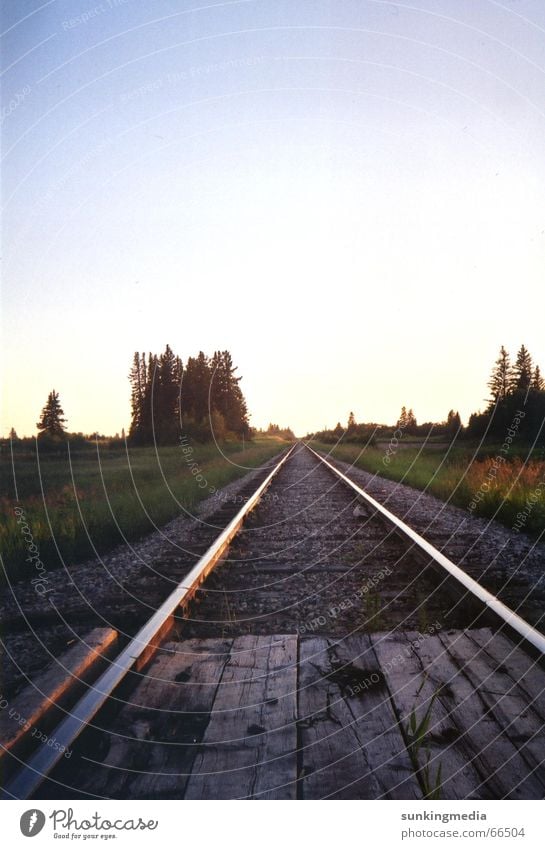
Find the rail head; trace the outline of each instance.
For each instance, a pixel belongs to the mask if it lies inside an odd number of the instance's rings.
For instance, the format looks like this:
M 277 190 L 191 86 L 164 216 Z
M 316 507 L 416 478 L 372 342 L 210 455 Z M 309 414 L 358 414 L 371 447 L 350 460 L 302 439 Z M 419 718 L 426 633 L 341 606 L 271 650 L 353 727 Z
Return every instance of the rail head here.
M 413 529 L 371 496 L 346 475 L 305 442 L 305 447 L 351 489 L 359 498 L 363 500 L 413 543 L 420 551 L 430 558 L 483 604 L 492 611 L 507 625 L 539 652 L 540 656 L 545 657 L 545 636 L 481 585 Z
M 55 748 L 44 746 L 33 752 L 22 766 L 5 785 L 1 794 L 1 799 L 26 799 L 31 797 L 61 759 L 64 751 L 69 749 L 124 679 L 132 671 L 138 671 L 153 655 L 164 638 L 165 626 L 179 608 L 188 601 L 213 567 L 217 563 L 246 518 L 295 449 L 296 443 L 287 451 L 194 566 L 150 618 L 110 664 L 107 670 L 96 680 L 56 727 L 52 733 L 59 746 Z

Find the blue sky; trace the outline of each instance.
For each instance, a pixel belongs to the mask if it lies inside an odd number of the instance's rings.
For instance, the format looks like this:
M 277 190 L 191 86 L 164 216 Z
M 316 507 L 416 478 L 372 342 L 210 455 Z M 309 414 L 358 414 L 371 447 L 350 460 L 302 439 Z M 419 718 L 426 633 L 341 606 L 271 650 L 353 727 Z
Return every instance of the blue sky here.
M 442 419 L 453 404 L 465 416 L 482 405 L 488 373 L 501 343 L 514 351 L 523 342 L 545 368 L 544 297 L 545 4 L 526 0 L 427 0 L 391 3 L 374 0 L 276 0 L 216 3 L 129 0 L 8 2 L 2 16 L 3 396 L 2 434 L 14 425 L 19 433 L 30 433 L 50 388 L 59 390 L 71 430 L 114 432 L 129 424 L 127 372 L 133 350 L 161 350 L 167 341 L 184 359 L 201 349 L 229 348 L 240 367 L 254 425 L 277 419 L 303 432 L 346 418 L 352 408 L 360 420 L 393 421 L 402 403 L 414 407 L 419 420 Z

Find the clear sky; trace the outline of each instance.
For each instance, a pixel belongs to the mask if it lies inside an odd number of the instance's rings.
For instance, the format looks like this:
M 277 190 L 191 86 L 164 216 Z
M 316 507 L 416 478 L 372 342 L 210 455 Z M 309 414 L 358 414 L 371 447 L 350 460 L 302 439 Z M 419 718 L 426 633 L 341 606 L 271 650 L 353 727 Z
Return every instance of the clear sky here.
M 227 347 L 239 365 L 254 425 L 289 424 L 299 433 L 333 424 L 353 410 L 358 420 L 395 422 L 401 405 L 413 406 L 419 421 L 443 419 L 452 405 L 465 417 L 483 405 L 489 372 L 502 343 L 514 353 L 523 341 L 545 369 L 545 203 L 545 3 L 541 0 L 241 0 L 235 3 L 192 0 L 6 0 L 2 3 L 3 401 L 1 433 L 31 434 L 50 388 L 59 391 L 71 431 L 114 433 L 129 423 L 128 371 L 134 350 L 161 351 L 167 341 L 182 358 Z

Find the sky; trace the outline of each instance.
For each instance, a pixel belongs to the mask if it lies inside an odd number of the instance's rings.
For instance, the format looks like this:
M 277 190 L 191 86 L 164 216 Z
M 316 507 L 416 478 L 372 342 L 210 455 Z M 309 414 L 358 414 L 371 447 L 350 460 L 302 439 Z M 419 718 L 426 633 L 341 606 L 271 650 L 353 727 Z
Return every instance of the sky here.
M 402 404 L 414 409 L 419 421 L 443 420 L 453 406 L 464 418 L 485 405 L 487 378 L 502 343 L 514 354 L 522 342 L 545 369 L 544 307 L 545 209 L 545 4 L 540 0 L 259 0 L 4 0 L 1 23 L 2 249 L 2 436 L 13 426 L 19 435 L 32 434 L 49 390 L 58 390 L 70 430 L 114 434 L 130 423 L 128 372 L 134 350 L 161 352 L 167 342 L 184 361 L 201 350 L 229 349 L 238 366 L 254 427 L 273 420 L 302 434 L 345 420 L 353 410 L 358 421 L 395 422 Z

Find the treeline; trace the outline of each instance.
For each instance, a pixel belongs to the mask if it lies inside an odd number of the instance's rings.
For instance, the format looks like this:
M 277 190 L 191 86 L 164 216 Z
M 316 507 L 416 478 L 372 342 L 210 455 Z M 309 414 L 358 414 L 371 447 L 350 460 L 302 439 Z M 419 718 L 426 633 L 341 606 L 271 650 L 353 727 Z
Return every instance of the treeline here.
M 423 438 L 430 436 L 440 439 L 476 439 L 493 442 L 504 438 L 518 412 L 523 411 L 517 430 L 518 436 L 526 443 L 535 443 L 540 446 L 545 445 L 545 384 L 540 367 L 534 363 L 531 355 L 525 345 L 520 346 L 513 364 L 507 350 L 502 346 L 488 382 L 490 393 L 485 411 L 473 413 L 470 417 L 467 427 L 463 427 L 459 413 L 452 408 L 444 421 L 418 423 L 413 409 L 403 406 L 395 426 L 373 423 L 357 423 L 354 413 L 350 412 L 346 426 L 339 423 L 333 428 L 307 435 L 325 443 L 348 442 L 371 444 L 377 439 L 391 438 L 398 430 L 407 435 Z
M 490 439 L 503 438 L 519 410 L 524 413 L 519 429 L 519 436 L 528 442 L 535 442 L 540 445 L 545 445 L 545 386 L 540 367 L 534 363 L 531 355 L 525 345 L 520 346 L 513 364 L 508 351 L 502 346 L 488 382 L 490 394 L 485 411 L 474 413 L 470 416 L 466 433 L 469 438 Z
M 189 357 L 186 364 L 167 346 L 161 355 L 135 352 L 129 376 L 131 387 L 131 422 L 128 438 L 135 445 L 175 445 L 182 435 L 204 442 L 214 438 L 219 441 L 236 437 L 252 438 L 253 430 L 249 427 L 247 405 L 239 385 L 241 377 L 236 376 L 237 369 L 228 351 L 217 351 L 209 358 L 202 351 L 195 357 Z M 97 441 L 110 448 L 121 448 L 125 446 L 125 431 L 111 438 L 98 434 L 69 433 L 66 426 L 67 422 L 58 392 L 53 389 L 49 394 L 37 423 L 38 439 L 42 450 L 59 451 L 68 439 L 72 448 L 83 449 L 93 447 Z M 0 449 L 33 451 L 35 446 L 34 437 L 19 438 L 14 428 L 11 428 L 8 439 L 0 439 Z
M 131 423 L 128 440 L 139 445 L 154 444 L 167 445 L 176 443 L 182 434 L 200 441 L 207 441 L 212 438 L 222 440 L 231 436 L 250 436 L 247 407 L 231 355 L 228 351 L 216 351 L 210 358 L 201 351 L 196 357 L 189 357 L 185 365 L 168 344 L 161 355 L 135 352 L 129 376 L 131 387 Z
M 281 427 L 277 424 L 269 423 L 267 429 L 254 429 L 253 431 L 256 435 L 275 436 L 287 440 L 295 440 L 295 435 L 290 427 Z
M 339 421 L 333 429 L 327 429 L 308 436 L 322 442 L 331 444 L 339 442 L 365 444 L 374 445 L 377 439 L 388 439 L 398 432 L 408 435 L 421 438 L 431 435 L 442 438 L 452 438 L 463 433 L 460 415 L 457 411 L 451 409 L 448 413 L 446 419 L 441 422 L 426 422 L 419 424 L 413 409 L 403 406 L 395 424 L 389 425 L 372 422 L 368 423 L 358 423 L 353 412 L 350 412 L 347 423 L 343 426 Z
M 49 452 L 64 453 L 63 446 L 65 442 L 69 440 L 71 451 L 89 450 L 95 448 L 96 444 L 100 443 L 102 449 L 120 449 L 125 447 L 125 432 L 118 433 L 113 437 L 95 432 L 88 434 L 80 432 L 68 432 L 66 425 L 67 421 L 60 400 L 59 394 L 54 388 L 48 395 L 47 400 L 41 412 L 39 420 L 36 424 L 38 432 L 37 437 L 41 452 Z M 36 450 L 36 441 L 34 437 L 19 437 L 16 431 L 12 426 L 7 439 L 0 439 L 0 452 L 13 452 L 34 454 Z

